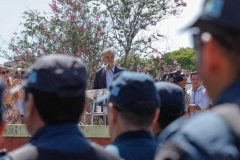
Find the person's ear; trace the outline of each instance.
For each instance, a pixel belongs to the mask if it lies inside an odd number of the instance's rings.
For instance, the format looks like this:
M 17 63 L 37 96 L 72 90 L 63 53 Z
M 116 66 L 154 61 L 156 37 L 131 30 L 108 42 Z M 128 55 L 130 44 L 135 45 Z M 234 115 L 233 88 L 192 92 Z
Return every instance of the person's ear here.
M 3 120 L 0 124 L 0 137 L 2 135 L 4 131 L 5 125 L 4 121 Z
M 83 117 L 86 112 L 88 106 L 87 103 L 84 103 L 83 110 L 81 115 L 82 115 Z
M 117 110 L 115 109 L 113 104 L 110 102 L 109 105 L 109 112 L 110 116 L 108 117 L 111 119 L 109 119 L 112 124 L 115 124 L 117 122 L 119 114 Z
M 27 93 L 29 94 L 25 96 L 27 96 L 27 101 L 23 102 L 25 103 L 24 106 L 24 117 L 28 118 L 33 116 L 35 114 L 36 110 L 36 108 L 34 98 L 32 93 Z
M 202 62 L 201 64 L 204 68 L 204 73 L 207 73 L 208 75 L 212 75 L 223 71 L 221 70 L 223 66 L 222 64 L 225 58 L 223 55 L 224 50 L 223 49 L 219 42 L 212 38 L 211 39 L 207 41 L 209 42 L 204 43 L 203 50 L 203 52 L 199 54 L 203 54 L 201 58 L 202 58 Z
M 155 116 L 152 123 L 157 123 L 159 115 L 160 115 L 160 109 L 157 109 L 155 112 Z

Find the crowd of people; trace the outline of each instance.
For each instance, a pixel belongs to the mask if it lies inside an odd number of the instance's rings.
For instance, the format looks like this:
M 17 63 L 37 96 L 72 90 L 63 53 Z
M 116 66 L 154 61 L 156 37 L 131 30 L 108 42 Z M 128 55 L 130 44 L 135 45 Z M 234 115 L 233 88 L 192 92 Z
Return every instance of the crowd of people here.
M 28 131 L 33 137 L 23 146 L 4 155 L 0 160 L 48 160 L 52 159 L 63 160 L 85 159 L 90 160 L 113 160 L 117 159 L 132 160 L 213 160 L 240 160 L 240 128 L 238 123 L 240 119 L 240 44 L 240 0 L 206 0 L 202 9 L 202 13 L 196 22 L 187 29 L 197 27 L 200 31 L 192 35 L 196 51 L 198 72 L 194 72 L 189 76 L 193 87 L 188 90 L 185 89 L 188 75 L 181 73 L 182 80 L 176 83 L 168 82 L 157 82 L 148 74 L 131 72 L 114 64 L 114 51 L 108 48 L 102 52 L 102 59 L 106 66 L 97 71 L 93 85 L 93 89 L 109 88 L 109 93 L 97 99 L 96 103 L 103 104 L 107 106 L 109 131 L 112 143 L 103 147 L 89 141 L 83 136 L 77 126 L 80 116 L 85 113 L 86 108 L 85 95 L 87 80 L 86 68 L 81 60 L 65 55 L 50 55 L 40 58 L 27 70 L 23 79 L 17 78 L 13 80 L 9 77 L 7 68 L 1 67 L 0 92 L 1 103 L 0 133 L 3 133 L 4 123 L 20 123 L 21 118 L 20 113 L 16 105 L 16 100 L 23 100 L 24 121 Z

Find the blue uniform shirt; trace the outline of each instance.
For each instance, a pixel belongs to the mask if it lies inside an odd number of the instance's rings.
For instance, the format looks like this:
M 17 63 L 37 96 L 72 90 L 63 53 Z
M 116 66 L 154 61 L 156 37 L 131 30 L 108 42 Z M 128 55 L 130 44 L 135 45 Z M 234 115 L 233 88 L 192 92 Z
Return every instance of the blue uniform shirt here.
M 45 126 L 38 131 L 33 136 L 30 140 L 29 143 L 38 147 L 39 148 L 57 151 L 68 153 L 75 153 L 81 151 L 90 146 L 90 144 L 84 137 L 75 123 L 69 123 L 67 124 L 51 125 Z
M 220 96 L 218 96 L 217 101 L 216 99 L 215 105 L 226 103 L 234 103 L 239 105 L 240 106 L 240 79 L 237 79 L 236 81 L 224 90 Z
M 183 146 L 187 153 L 180 160 L 185 160 L 190 159 L 199 160 L 206 159 L 204 160 L 213 159 L 231 160 L 240 158 L 240 154 L 235 144 L 235 139 L 225 121 L 217 114 L 210 111 L 206 111 L 202 113 L 188 119 L 180 118 L 168 126 L 160 135 L 158 140 L 161 142 L 169 141 L 169 140 L 177 142 Z M 226 103 L 234 103 L 240 105 L 240 79 L 238 79 L 223 91 L 218 97 L 215 103 L 215 105 Z
M 121 157 L 125 160 L 153 160 L 158 145 L 156 141 L 153 137 L 150 132 L 144 131 L 133 131 L 135 132 L 130 132 L 124 133 L 119 136 L 114 140 L 113 145 L 117 146 L 118 149 Z

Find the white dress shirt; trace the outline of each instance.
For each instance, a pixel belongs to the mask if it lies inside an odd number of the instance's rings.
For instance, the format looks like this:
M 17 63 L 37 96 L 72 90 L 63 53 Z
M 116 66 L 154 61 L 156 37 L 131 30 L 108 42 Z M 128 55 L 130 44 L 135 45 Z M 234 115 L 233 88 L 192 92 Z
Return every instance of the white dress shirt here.
M 111 83 L 113 79 L 113 75 L 115 70 L 115 65 L 109 70 L 107 70 L 105 66 L 106 74 L 106 82 L 107 88 L 109 88 Z
M 195 92 L 193 88 L 190 88 L 187 92 L 190 96 L 190 105 L 193 104 L 198 105 L 201 109 L 202 110 L 208 109 L 206 108 L 208 107 L 210 103 L 210 99 L 205 88 L 201 85 L 197 88 L 197 89 Z

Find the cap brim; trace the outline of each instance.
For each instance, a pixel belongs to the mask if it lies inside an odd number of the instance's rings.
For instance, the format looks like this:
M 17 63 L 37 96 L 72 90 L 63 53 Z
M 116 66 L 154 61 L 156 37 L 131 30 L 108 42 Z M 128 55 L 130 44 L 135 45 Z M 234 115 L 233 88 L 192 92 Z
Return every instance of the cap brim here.
M 22 84 L 18 85 L 15 87 L 11 89 L 10 88 L 10 93 L 13 94 L 18 92 L 19 90 L 24 88 L 27 82 L 25 81 L 23 81 Z
M 101 96 L 103 97 L 97 98 L 95 102 L 98 103 L 100 103 L 104 101 L 109 99 L 110 98 L 110 94 L 104 94 L 106 95 Z
M 201 28 L 202 26 L 206 26 L 207 23 L 208 22 L 201 19 L 197 19 L 195 22 L 190 25 L 183 28 L 178 31 L 181 32 L 179 33 L 184 32 L 192 28 L 196 28 L 194 27 Z

